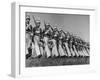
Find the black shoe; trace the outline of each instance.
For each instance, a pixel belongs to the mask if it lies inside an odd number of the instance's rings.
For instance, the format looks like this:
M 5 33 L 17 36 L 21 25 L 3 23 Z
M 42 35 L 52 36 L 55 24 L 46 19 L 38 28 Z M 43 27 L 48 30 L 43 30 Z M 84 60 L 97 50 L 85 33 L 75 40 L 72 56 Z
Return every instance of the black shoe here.
M 43 55 L 39 55 L 38 57 L 37 55 L 37 58 L 41 58 L 42 56 Z
M 31 58 L 31 54 L 26 54 L 26 58 L 27 60 L 30 56 Z

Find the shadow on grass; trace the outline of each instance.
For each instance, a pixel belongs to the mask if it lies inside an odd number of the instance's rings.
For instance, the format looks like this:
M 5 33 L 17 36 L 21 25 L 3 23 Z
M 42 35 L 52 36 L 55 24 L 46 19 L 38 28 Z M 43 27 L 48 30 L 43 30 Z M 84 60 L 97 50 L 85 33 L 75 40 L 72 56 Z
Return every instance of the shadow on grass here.
M 44 58 L 40 57 L 42 58 L 30 58 L 26 60 L 26 67 L 35 67 L 48 66 L 55 66 L 68 65 L 76 65 L 89 64 L 89 57 L 72 57 L 68 58 L 70 57 L 66 57 L 60 58 L 62 57 L 58 58 Z

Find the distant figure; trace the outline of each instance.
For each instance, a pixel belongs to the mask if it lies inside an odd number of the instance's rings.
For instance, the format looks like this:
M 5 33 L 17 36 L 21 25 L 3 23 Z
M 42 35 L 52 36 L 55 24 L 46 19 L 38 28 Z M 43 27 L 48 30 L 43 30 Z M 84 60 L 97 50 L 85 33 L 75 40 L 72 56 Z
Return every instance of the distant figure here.
M 84 44 L 84 42 L 81 38 L 81 40 L 82 52 L 83 52 L 85 56 L 89 56 L 88 52 L 86 50 Z
M 81 42 L 79 38 L 77 38 L 77 49 L 80 56 L 83 57 L 85 56 L 83 52 L 82 51 L 82 46 Z
M 74 35 L 73 38 L 73 51 L 75 52 L 75 56 L 78 57 L 79 57 L 79 54 L 76 47 L 77 45 L 77 39 Z
M 89 56 L 90 50 L 89 43 L 85 42 L 84 43 L 84 47 L 87 52 L 88 56 Z

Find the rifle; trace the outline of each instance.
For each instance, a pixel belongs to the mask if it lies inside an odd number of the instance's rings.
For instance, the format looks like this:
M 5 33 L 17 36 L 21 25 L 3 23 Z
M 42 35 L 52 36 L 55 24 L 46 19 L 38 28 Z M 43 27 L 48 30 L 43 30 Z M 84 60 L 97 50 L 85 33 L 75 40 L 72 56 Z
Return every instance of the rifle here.
M 36 26 L 36 21 L 34 16 L 32 16 L 35 24 Z

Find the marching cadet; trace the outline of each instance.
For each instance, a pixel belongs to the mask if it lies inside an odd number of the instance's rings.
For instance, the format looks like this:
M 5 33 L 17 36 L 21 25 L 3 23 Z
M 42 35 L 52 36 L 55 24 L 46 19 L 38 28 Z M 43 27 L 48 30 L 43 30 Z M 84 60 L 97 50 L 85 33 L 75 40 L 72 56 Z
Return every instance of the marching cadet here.
M 73 35 L 70 35 L 69 46 L 72 57 L 76 56 L 76 55 L 73 49 L 74 38 Z
M 89 46 L 90 46 L 88 42 L 85 42 L 85 48 L 89 56 L 90 48 Z
M 88 57 L 89 55 L 89 44 L 88 43 L 84 41 L 83 44 L 84 49 L 86 52 Z
M 59 34 L 59 53 L 61 57 L 67 56 L 66 52 L 64 51 L 63 40 L 63 39 L 65 36 L 62 29 L 61 31 L 60 29 Z
M 25 47 L 26 45 L 25 49 L 26 47 L 26 54 L 29 54 L 28 48 L 30 47 L 30 44 L 32 44 L 32 26 L 30 22 L 30 16 L 28 14 L 26 17 L 26 28 L 25 26 L 26 30 L 26 35 L 25 33 L 26 37 L 25 35 L 26 39 L 26 42 Z
M 64 51 L 66 56 L 68 56 L 68 54 L 66 46 L 66 33 L 62 30 L 61 30 L 63 38 L 62 36 L 62 47 Z
M 77 39 L 75 35 L 74 37 L 73 48 L 74 51 L 76 55 L 76 57 L 79 57 L 79 54 L 77 50 Z
M 50 57 L 51 57 L 51 52 L 49 46 L 49 40 L 52 35 L 53 30 L 50 24 L 44 22 L 45 28 L 43 32 L 44 36 L 44 51 L 47 58 Z
M 89 54 L 86 48 L 85 43 L 82 39 L 82 41 L 83 51 L 85 55 L 85 56 L 89 56 Z
M 78 41 L 79 45 L 78 43 L 80 55 L 83 57 L 85 56 L 84 51 L 83 53 L 83 48 L 81 39 L 79 37 Z
M 40 58 L 42 55 L 40 51 L 39 43 L 40 41 L 40 37 L 41 31 L 40 24 L 41 24 L 40 20 L 35 20 L 34 15 L 33 18 L 35 25 L 33 29 L 33 33 L 34 37 L 33 38 L 35 51 L 36 53 L 36 57 Z M 33 54 L 34 54 L 34 53 L 33 52 Z
M 52 55 L 52 57 L 59 57 L 58 46 L 57 48 L 58 45 L 58 41 L 57 43 L 58 39 L 58 33 L 59 35 L 58 30 L 56 27 L 53 29 L 52 40 L 51 41 L 53 42 Z
M 68 42 L 70 37 L 70 33 L 68 32 L 66 32 L 65 35 L 65 41 L 64 45 L 65 45 L 68 56 L 69 57 L 71 57 L 71 54 L 68 44 L 69 46 Z

